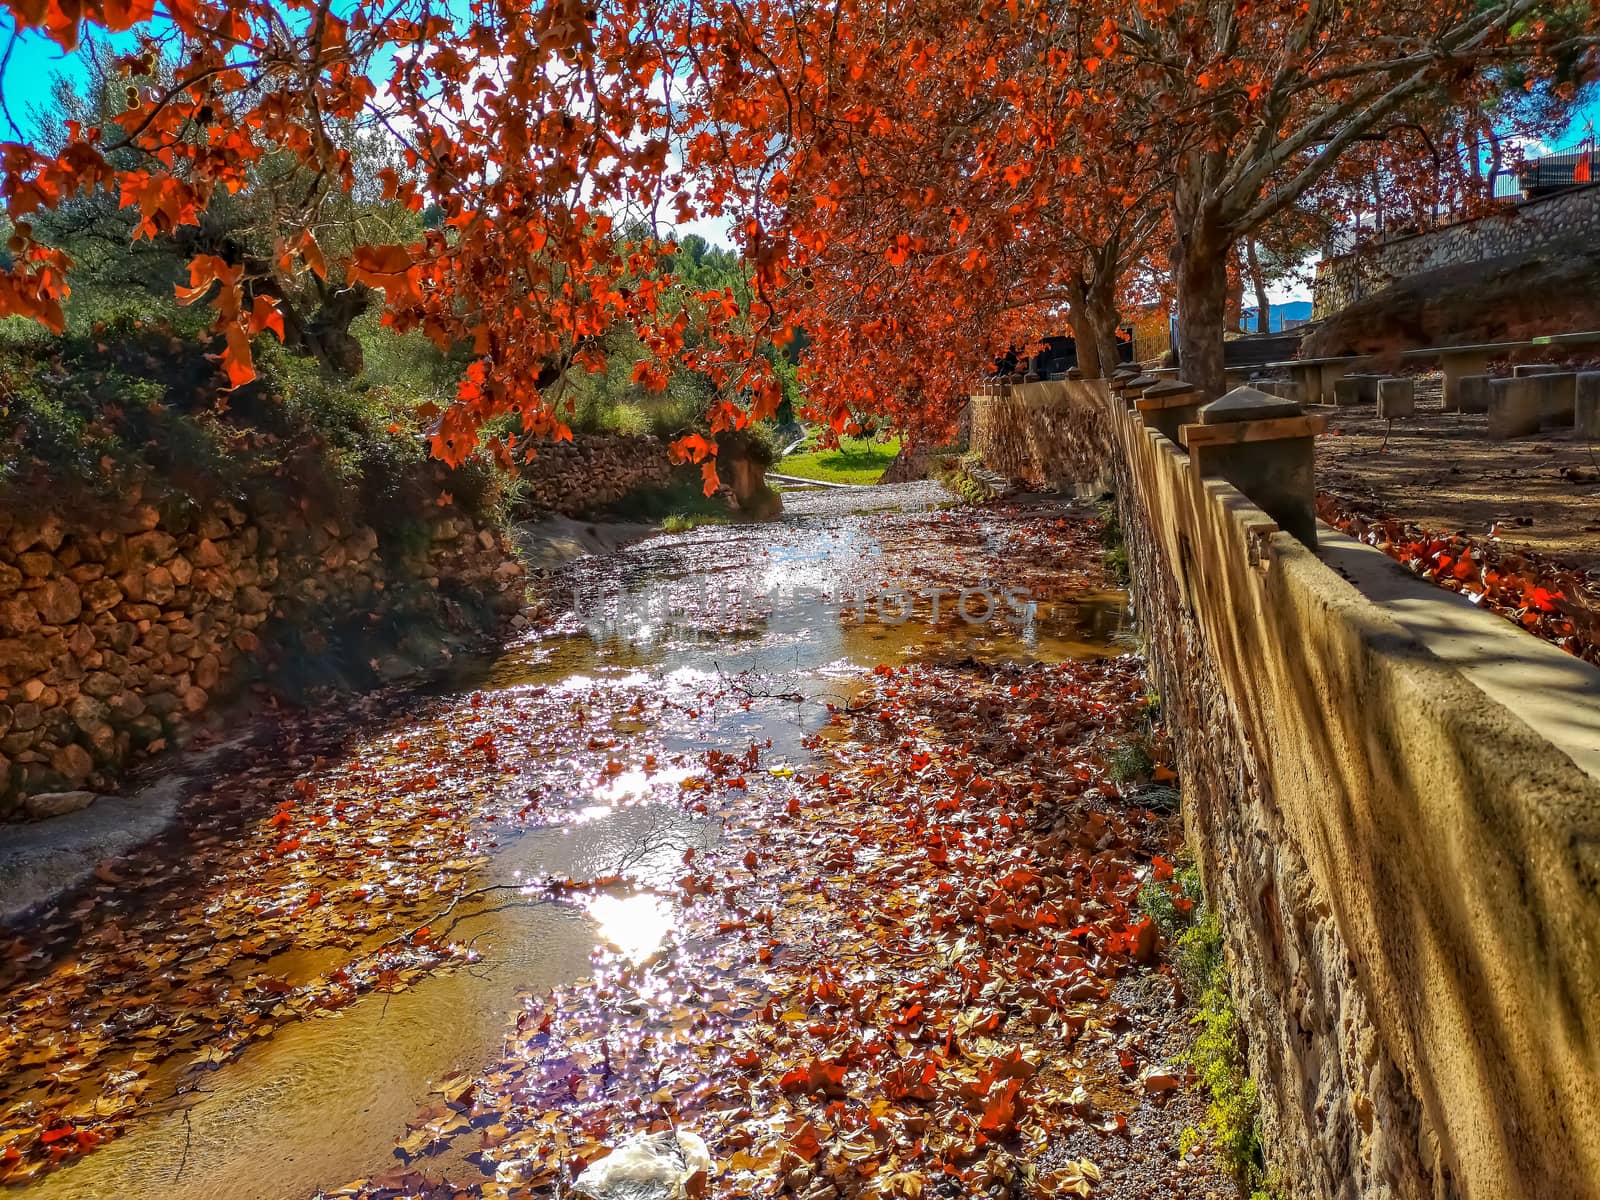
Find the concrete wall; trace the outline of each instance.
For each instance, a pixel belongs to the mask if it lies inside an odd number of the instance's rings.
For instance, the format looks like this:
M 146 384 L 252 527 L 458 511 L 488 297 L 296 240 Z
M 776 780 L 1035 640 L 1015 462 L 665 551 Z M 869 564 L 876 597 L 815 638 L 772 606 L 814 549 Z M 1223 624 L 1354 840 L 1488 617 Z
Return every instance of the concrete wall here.
M 1086 428 L 1093 436 L 1065 447 L 1066 460 L 1039 472 L 1110 479 L 1117 491 L 1156 682 L 1177 736 L 1188 827 L 1212 901 L 1224 915 L 1251 1067 L 1262 1089 L 1264 1130 L 1287 1197 L 1503 1200 L 1600 1198 L 1600 717 L 1600 673 L 1402 573 L 1375 551 L 1329 534 L 1319 552 L 1307 550 L 1228 484 L 1196 478 L 1185 453 L 1110 400 L 1099 383 L 1052 385 L 1059 414 L 1035 403 L 1049 429 Z M 1041 441 L 1004 430 L 1015 410 L 979 400 L 974 440 L 1020 448 Z
M 1323 319 L 1405 277 L 1438 268 L 1531 252 L 1564 244 L 1600 241 L 1600 188 L 1583 187 L 1538 200 L 1520 203 L 1502 212 L 1411 236 L 1374 244 L 1353 253 L 1325 260 L 1319 265 L 1314 286 L 1313 319 Z

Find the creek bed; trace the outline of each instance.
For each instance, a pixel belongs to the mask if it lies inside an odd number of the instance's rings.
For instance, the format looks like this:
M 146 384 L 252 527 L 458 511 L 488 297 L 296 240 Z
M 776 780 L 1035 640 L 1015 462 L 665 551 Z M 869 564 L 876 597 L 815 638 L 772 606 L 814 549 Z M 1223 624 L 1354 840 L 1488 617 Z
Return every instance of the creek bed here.
M 1098 564 L 1084 563 L 1081 576 L 1050 567 L 1044 549 L 1054 538 L 1084 540 L 1082 509 L 843 512 L 834 496 L 825 515 L 794 514 L 774 525 L 710 527 L 639 543 L 616 555 L 578 559 L 547 576 L 545 605 L 532 631 L 491 659 L 461 665 L 381 718 L 352 717 L 343 746 L 351 761 L 384 762 L 384 748 L 444 738 L 457 720 L 495 710 L 583 714 L 582 733 L 518 757 L 493 792 L 472 797 L 472 839 L 486 848 L 454 891 L 496 887 L 450 911 L 450 936 L 476 951 L 470 965 L 424 974 L 402 990 L 368 994 L 335 1011 L 283 1024 L 199 1078 L 171 1063 L 151 1071 L 145 1107 L 120 1136 L 18 1190 L 27 1197 L 148 1196 L 260 1200 L 304 1196 L 394 1167 L 396 1144 L 441 1079 L 477 1069 L 498 1057 L 520 998 L 650 954 L 672 931 L 672 903 L 653 891 L 576 896 L 558 903 L 507 885 L 550 877 L 583 879 L 624 873 L 644 888 L 668 885 L 687 852 L 715 844 L 719 829 L 677 801 L 684 771 L 669 764 L 715 749 L 733 755 L 758 742 L 765 762 L 803 762 L 804 740 L 859 688 L 859 667 L 922 661 L 1055 662 L 1125 653 L 1126 596 L 1096 587 Z M 335 967 L 343 949 L 286 950 L 263 967 L 291 979 Z M 621 769 L 619 745 L 648 748 L 659 769 Z M 533 820 L 504 819 L 536 792 L 541 801 Z M 56 943 L 43 952 L 57 970 L 73 947 Z M 187 896 L 198 884 L 180 874 L 163 886 Z M 312 773 L 354 769 L 338 758 L 323 758 Z M 146 888 L 140 903 L 158 908 L 163 892 Z M 207 795 L 227 794 L 228 779 L 212 779 Z

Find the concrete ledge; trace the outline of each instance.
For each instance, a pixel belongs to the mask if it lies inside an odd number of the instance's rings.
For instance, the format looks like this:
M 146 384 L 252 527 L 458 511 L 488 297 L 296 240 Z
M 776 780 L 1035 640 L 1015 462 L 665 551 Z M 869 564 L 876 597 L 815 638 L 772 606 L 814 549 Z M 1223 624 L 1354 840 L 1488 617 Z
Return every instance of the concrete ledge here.
M 1156 681 L 1178 737 L 1186 822 L 1213 900 L 1222 911 L 1273 1159 L 1287 1172 L 1285 1195 L 1353 1200 L 1600 1200 L 1600 898 L 1600 672 L 1454 596 L 1415 579 L 1380 553 L 1323 528 L 1324 548 L 1311 551 L 1222 479 L 1201 479 L 1192 459 L 1092 383 L 1068 392 L 1071 426 L 1097 441 L 1065 440 L 1063 454 L 1085 479 L 1108 468 L 1114 477 Z

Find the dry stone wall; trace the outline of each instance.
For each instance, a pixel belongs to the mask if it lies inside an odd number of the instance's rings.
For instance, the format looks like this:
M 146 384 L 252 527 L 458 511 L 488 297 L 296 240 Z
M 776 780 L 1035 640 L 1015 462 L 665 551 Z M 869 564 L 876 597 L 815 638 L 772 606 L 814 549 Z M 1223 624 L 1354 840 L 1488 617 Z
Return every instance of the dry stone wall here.
M 1593 245 L 1600 241 L 1600 186 L 1590 186 L 1515 205 L 1505 211 L 1408 237 L 1371 245 L 1353 253 L 1325 260 L 1319 265 L 1313 292 L 1313 319 L 1322 320 L 1404 278 L 1435 269 L 1574 245 Z
M 970 445 L 988 467 L 1030 487 L 1053 487 L 1072 482 L 1080 473 L 1079 467 L 1086 458 L 1095 457 L 1102 463 L 1109 461 L 1110 446 L 1100 422 L 1079 406 L 1060 404 L 1060 384 L 1039 383 L 996 386 L 993 394 L 975 397 L 969 402 L 971 426 Z
M 519 475 L 525 482 L 524 503 L 535 512 L 553 512 L 576 518 L 618 501 L 638 490 L 663 487 L 670 482 L 672 470 L 666 444 L 657 438 L 578 434 L 569 442 L 538 445 L 536 458 L 519 466 Z
M 974 443 L 1025 447 L 1068 427 L 1090 433 L 1064 443 L 1062 461 L 1033 468 L 1115 487 L 1153 677 L 1178 743 L 1186 827 L 1212 903 L 1226 924 L 1233 990 L 1261 1098 L 1263 1132 L 1287 1200 L 1600 1200 L 1600 945 L 1600 778 L 1430 650 L 1340 574 L 1379 552 L 1329 537 L 1321 553 L 1300 544 L 1232 486 L 1194 473 L 1189 456 L 1094 383 L 1054 384 L 1056 408 L 1033 436 L 1006 427 L 1040 412 L 977 399 Z M 1450 628 L 1453 598 L 1431 591 L 1406 603 L 1419 627 Z M 1524 637 L 1510 626 L 1474 636 L 1515 639 L 1482 651 L 1516 660 Z
M 340 627 L 419 622 L 482 630 L 495 613 L 509 614 L 522 604 L 522 571 L 503 536 L 441 507 L 384 545 L 375 529 L 334 516 L 311 516 L 294 506 L 253 514 L 225 502 L 179 516 L 133 494 L 109 518 L 69 512 L 0 511 L 0 819 L 53 815 L 115 785 L 122 768 L 219 702 L 233 684 L 282 664 L 285 655 L 312 659 L 328 653 Z M 292 647 L 279 641 L 279 632 L 293 633 Z

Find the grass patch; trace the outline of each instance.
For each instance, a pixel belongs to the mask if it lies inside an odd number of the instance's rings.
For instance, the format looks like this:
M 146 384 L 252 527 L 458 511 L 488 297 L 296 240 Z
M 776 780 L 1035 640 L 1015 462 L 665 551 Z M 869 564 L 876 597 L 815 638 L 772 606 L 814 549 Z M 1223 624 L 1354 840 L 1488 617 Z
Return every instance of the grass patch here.
M 1186 1129 L 1180 1139 L 1180 1153 L 1187 1154 L 1208 1143 L 1241 1192 L 1252 1200 L 1273 1200 L 1259 1129 L 1260 1100 L 1257 1085 L 1248 1075 L 1242 1028 L 1229 991 L 1223 929 L 1218 914 L 1206 905 L 1197 866 L 1187 863 L 1167 883 L 1148 882 L 1140 893 L 1141 905 L 1159 927 L 1172 950 L 1172 961 L 1194 1013 L 1191 1020 L 1199 1032 L 1187 1058 L 1209 1099 L 1203 1125 Z
M 793 454 L 783 458 L 775 467 L 779 473 L 822 482 L 861 485 L 875 484 L 900 452 L 900 440 L 894 437 L 887 441 L 848 438 L 836 449 Z
M 1149 738 L 1141 734 L 1114 747 L 1110 755 L 1109 772 L 1114 782 L 1123 785 L 1145 784 L 1149 781 L 1155 769 L 1155 763 Z
M 1111 580 L 1121 587 L 1127 587 L 1131 581 L 1131 572 L 1127 545 L 1115 502 L 1107 501 L 1098 505 L 1098 516 L 1101 527 L 1101 540 L 1106 571 Z
M 662 530 L 669 534 L 683 533 L 701 526 L 728 524 L 732 518 L 725 512 L 720 514 L 706 513 L 674 513 L 667 516 L 661 523 Z
M 609 506 L 596 516 L 602 519 L 660 525 L 668 533 L 684 532 L 701 525 L 729 523 L 733 516 L 724 500 L 719 495 L 705 496 L 698 472 L 677 474 L 667 486 L 640 489 Z

